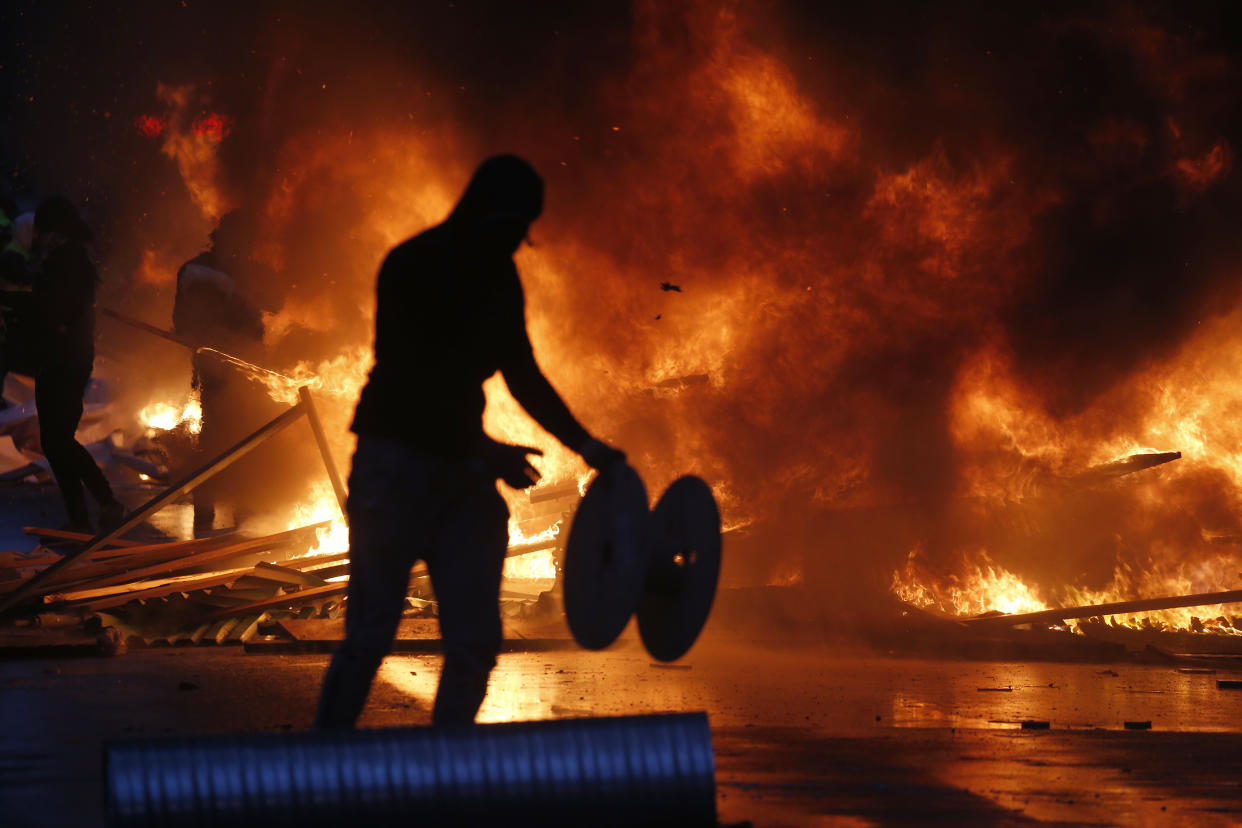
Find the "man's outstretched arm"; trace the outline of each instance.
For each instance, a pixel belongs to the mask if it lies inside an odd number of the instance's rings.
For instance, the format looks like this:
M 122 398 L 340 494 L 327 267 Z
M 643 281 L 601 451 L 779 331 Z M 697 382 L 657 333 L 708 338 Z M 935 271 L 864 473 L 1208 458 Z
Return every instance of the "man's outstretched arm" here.
M 599 470 L 604 470 L 615 462 L 625 460 L 624 453 L 592 437 L 572 414 L 560 396 L 544 375 L 536 362 L 532 351 L 527 346 L 507 365 L 502 368 L 502 373 L 510 391 L 522 407 L 541 425 L 565 445 L 581 455 L 588 464 Z

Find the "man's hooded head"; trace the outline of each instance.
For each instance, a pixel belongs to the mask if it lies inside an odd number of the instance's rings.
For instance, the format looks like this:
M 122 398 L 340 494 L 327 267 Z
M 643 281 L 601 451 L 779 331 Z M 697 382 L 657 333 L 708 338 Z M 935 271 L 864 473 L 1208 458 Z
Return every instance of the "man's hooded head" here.
M 219 220 L 216 227 L 210 234 L 210 239 L 213 255 L 219 260 L 219 264 L 241 260 L 247 257 L 253 238 L 253 217 L 240 207 L 225 213 Z
M 501 249 L 508 255 L 515 251 L 525 237 L 530 224 L 542 213 L 544 182 L 527 161 L 514 155 L 498 155 L 487 159 L 478 167 L 459 202 L 449 217 L 449 222 L 454 228 L 477 236 L 480 244 Z
M 92 234 L 88 226 L 72 203 L 64 196 L 52 196 L 43 200 L 37 207 L 34 218 L 34 230 L 40 234 L 60 234 L 74 241 L 85 243 L 92 241 Z

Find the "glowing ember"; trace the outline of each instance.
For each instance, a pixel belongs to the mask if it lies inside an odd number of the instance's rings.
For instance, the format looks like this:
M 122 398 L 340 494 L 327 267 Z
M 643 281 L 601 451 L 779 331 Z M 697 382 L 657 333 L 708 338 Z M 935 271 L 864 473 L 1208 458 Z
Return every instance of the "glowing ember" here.
M 165 121 L 161 118 L 147 114 L 138 116 L 135 120 L 135 127 L 140 135 L 146 138 L 157 138 L 163 133 L 166 126 Z
M 210 113 L 199 116 L 193 123 L 192 128 L 195 135 L 215 141 L 221 141 L 231 133 L 232 125 L 232 119 L 218 113 Z

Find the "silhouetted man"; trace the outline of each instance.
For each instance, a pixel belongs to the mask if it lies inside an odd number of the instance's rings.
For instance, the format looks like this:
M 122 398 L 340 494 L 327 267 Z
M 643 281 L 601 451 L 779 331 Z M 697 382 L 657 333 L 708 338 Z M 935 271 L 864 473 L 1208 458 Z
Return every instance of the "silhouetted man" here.
M 316 727 L 352 727 L 363 707 L 373 678 L 390 646 L 405 603 L 410 569 L 419 558 L 426 562 L 437 601 L 445 661 L 432 715 L 436 725 L 469 724 L 478 712 L 502 639 L 499 592 L 507 539 L 508 510 L 495 485 L 498 478 L 514 488 L 527 488 L 539 478 L 527 459 L 538 450 L 494 442 L 481 430 L 485 400 L 481 384 L 499 370 L 518 403 L 552 434 L 599 470 L 625 459 L 623 454 L 588 435 L 538 368 L 525 327 L 523 291 L 512 257 L 542 209 L 543 182 L 526 161 L 508 155 L 490 158 L 480 166 L 448 220 L 397 246 L 387 257 L 378 276 L 374 367 L 360 398 L 352 428 L 358 435 L 349 492 L 351 563 L 345 641 L 332 660 L 323 685 Z
M 34 246 L 38 260 L 31 270 L 37 353 L 35 396 L 41 443 L 63 498 L 71 530 L 95 534 L 87 510 L 84 486 L 99 505 L 100 526 L 107 531 L 122 522 L 124 510 L 104 475 L 87 450 L 74 437 L 83 413 L 83 396 L 93 370 L 94 348 L 94 304 L 99 277 L 88 250 L 93 235 L 70 201 L 57 195 L 40 202 L 34 217 Z
M 248 359 L 255 358 L 262 347 L 264 328 L 260 312 L 251 302 L 244 288 L 250 267 L 251 216 L 238 209 L 224 215 L 210 236 L 211 248 L 182 265 L 177 274 L 172 329 L 201 346 L 207 346 Z M 221 453 L 248 433 L 251 419 L 249 409 L 256 393 L 235 369 L 211 354 L 197 353 L 192 358 L 192 388 L 199 393 L 203 420 L 198 439 L 199 453 L 208 459 Z M 221 493 L 237 488 L 238 470 L 234 467 L 215 477 L 193 490 L 194 533 L 197 538 L 210 534 L 214 524 L 216 501 Z

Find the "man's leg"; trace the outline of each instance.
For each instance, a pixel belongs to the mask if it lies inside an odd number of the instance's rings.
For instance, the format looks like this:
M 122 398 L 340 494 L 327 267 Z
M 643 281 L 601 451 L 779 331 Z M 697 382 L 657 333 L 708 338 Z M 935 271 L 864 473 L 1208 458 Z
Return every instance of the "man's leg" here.
M 427 562 L 439 609 L 439 621 L 444 651 L 443 667 L 433 712 L 433 725 L 467 725 L 473 722 L 486 694 L 488 677 L 495 664 L 502 640 L 499 593 L 507 540 L 507 508 L 491 481 L 458 498 L 444 514 L 434 551 Z
M 44 371 L 36 380 L 35 396 L 40 433 L 41 448 L 48 461 L 65 504 L 69 525 L 80 531 L 92 532 L 75 449 L 79 448 L 74 439 L 74 433 L 83 411 L 80 393 L 75 395 L 73 378 L 58 372 Z
M 428 516 L 419 512 L 418 505 L 426 499 L 427 481 L 426 469 L 392 445 L 361 436 L 349 480 L 350 566 L 346 613 L 346 639 L 335 654 L 325 676 L 315 722 L 315 728 L 348 728 L 354 725 L 364 705 L 375 674 L 390 649 L 405 603 L 410 570 L 422 546 L 410 536 L 428 523 Z
M 395 507 L 390 513 L 379 513 L 375 510 L 350 508 L 350 575 L 346 613 L 346 639 L 335 653 L 325 676 L 314 726 L 320 729 L 353 727 L 365 704 L 374 675 L 390 649 L 404 606 L 411 564 L 408 551 L 399 547 L 399 541 L 389 525 L 400 519 L 400 513 Z

